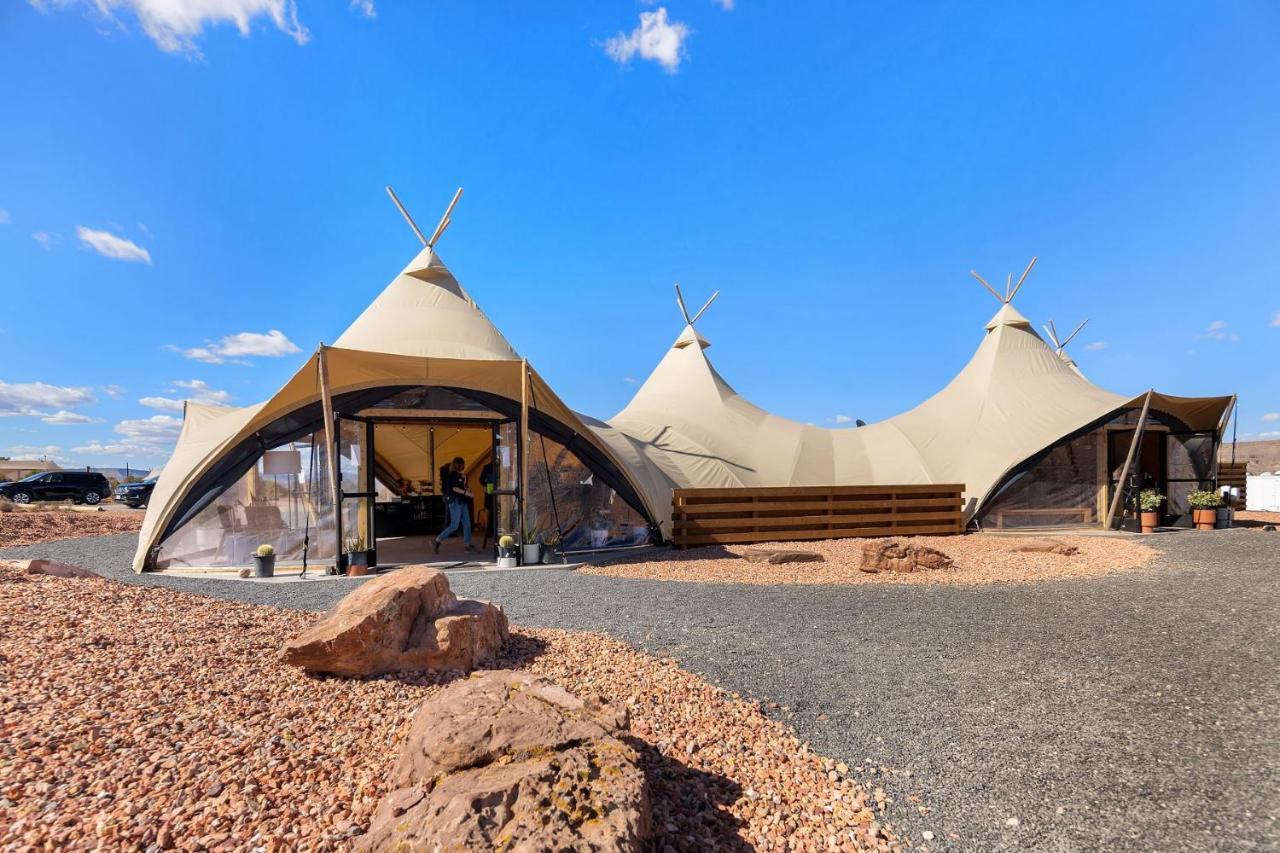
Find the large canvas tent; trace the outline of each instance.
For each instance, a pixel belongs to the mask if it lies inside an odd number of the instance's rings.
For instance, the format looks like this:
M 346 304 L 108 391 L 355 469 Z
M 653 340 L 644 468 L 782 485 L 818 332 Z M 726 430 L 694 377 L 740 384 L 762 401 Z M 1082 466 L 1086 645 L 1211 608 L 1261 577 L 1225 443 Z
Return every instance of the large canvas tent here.
M 1109 524 L 1123 480 L 1168 489 L 1172 517 L 1183 512 L 1187 492 L 1214 485 L 1216 449 L 1233 397 L 1183 398 L 1149 392 L 1136 396 L 1115 395 L 1088 382 L 1057 343 L 1049 347 L 1011 303 L 1016 289 L 1006 291 L 973 356 L 946 387 L 907 413 L 861 428 L 825 429 L 776 416 L 742 398 L 714 368 L 691 316 L 672 346 L 626 407 L 608 422 L 574 413 L 495 328 L 428 243 L 330 348 L 322 346 L 272 398 L 236 410 L 189 404 L 178 443 L 155 488 L 141 533 L 134 569 L 245 564 L 250 548 L 267 541 L 285 558 L 335 560 L 345 535 L 355 534 L 370 548 L 377 535 L 373 507 L 377 482 L 434 478 L 433 444 L 413 420 L 465 425 L 471 431 L 470 473 L 486 458 L 497 470 L 499 532 L 555 531 L 569 547 L 611 547 L 658 541 L 670 534 L 672 488 L 964 483 L 965 516 L 972 524 L 1009 527 Z M 296 483 L 285 499 L 265 482 L 264 454 L 282 448 L 298 455 Z M 376 435 L 375 425 L 394 421 L 405 428 Z M 475 441 L 481 427 L 490 440 Z

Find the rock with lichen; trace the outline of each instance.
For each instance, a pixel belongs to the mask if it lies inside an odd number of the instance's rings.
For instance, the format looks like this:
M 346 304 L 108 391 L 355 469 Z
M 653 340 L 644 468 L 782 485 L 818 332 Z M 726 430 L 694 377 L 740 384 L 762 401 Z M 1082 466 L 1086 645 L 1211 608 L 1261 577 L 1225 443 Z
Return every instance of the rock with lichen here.
M 651 833 L 651 808 L 644 775 L 635 750 L 621 739 L 628 725 L 626 710 L 582 701 L 549 680 L 522 672 L 486 671 L 449 686 L 420 705 L 386 785 L 390 791 L 379 804 L 367 833 L 358 841 L 358 849 L 374 851 L 416 849 L 641 850 Z

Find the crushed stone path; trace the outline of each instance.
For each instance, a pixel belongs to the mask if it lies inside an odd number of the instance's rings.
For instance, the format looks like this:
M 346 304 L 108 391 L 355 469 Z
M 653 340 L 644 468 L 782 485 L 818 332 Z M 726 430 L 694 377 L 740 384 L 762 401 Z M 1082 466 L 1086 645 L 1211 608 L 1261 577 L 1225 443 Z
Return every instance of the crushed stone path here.
M 891 822 L 913 838 L 932 832 L 931 849 L 1270 850 L 1280 842 L 1280 534 L 1238 529 L 1164 536 L 1150 541 L 1162 554 L 1147 567 L 1100 577 L 986 586 L 757 586 L 629 580 L 558 571 L 458 576 L 451 582 L 458 593 L 501 602 L 515 624 L 602 631 L 655 654 L 670 656 L 717 684 L 761 698 L 770 714 L 790 724 L 821 753 L 847 762 L 854 777 L 884 788 L 893 804 Z M 43 556 L 91 567 L 129 582 L 156 583 L 208 595 L 304 609 L 327 609 L 358 581 L 268 586 L 216 580 L 135 576 L 127 570 L 135 537 L 112 536 L 0 551 L 0 557 Z

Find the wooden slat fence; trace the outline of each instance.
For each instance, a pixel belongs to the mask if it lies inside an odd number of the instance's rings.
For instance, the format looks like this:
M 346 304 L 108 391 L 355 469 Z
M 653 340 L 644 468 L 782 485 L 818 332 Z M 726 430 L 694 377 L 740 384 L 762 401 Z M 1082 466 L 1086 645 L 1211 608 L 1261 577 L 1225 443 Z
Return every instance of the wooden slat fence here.
M 1242 509 L 1247 505 L 1246 497 L 1247 477 L 1247 462 L 1219 462 L 1218 477 L 1218 488 L 1229 487 L 1238 488 L 1239 494 L 1237 506 Z
M 963 484 L 921 485 L 675 489 L 673 495 L 673 544 L 680 548 L 704 545 L 862 537 L 959 534 L 963 532 Z

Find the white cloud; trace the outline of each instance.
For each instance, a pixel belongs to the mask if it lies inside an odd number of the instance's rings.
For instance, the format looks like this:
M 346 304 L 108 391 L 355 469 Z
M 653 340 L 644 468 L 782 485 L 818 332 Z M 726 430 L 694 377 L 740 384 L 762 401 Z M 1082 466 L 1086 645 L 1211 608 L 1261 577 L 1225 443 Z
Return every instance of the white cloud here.
M 349 7 L 352 10 L 358 12 L 367 18 L 371 19 L 376 17 L 376 9 L 373 0 L 350 0 Z
M 132 261 L 151 264 L 151 257 L 148 251 L 129 240 L 104 231 L 92 229 L 82 226 L 77 226 L 77 236 L 83 244 L 105 257 L 118 260 Z
M 1099 351 L 1107 348 L 1108 344 L 1104 341 L 1093 341 L 1083 347 L 1084 351 Z
M 50 409 L 59 410 L 90 404 L 96 402 L 89 388 L 56 386 L 40 382 L 10 384 L 0 380 L 0 417 L 17 415 L 40 416 L 47 416 Z
M 725 11 L 732 11 L 735 7 L 735 0 L 713 0 L 713 2 Z
M 1236 342 L 1240 340 L 1238 335 L 1229 331 L 1227 322 L 1220 320 L 1215 320 L 1210 323 L 1202 334 L 1196 336 L 1196 339 Z
M 1260 419 L 1264 422 L 1280 422 L 1280 412 L 1271 412 L 1263 415 Z
M 294 344 L 279 330 L 271 330 L 267 333 L 243 332 L 225 336 L 215 343 L 208 343 L 204 346 L 185 349 L 170 346 L 169 349 L 179 352 L 186 358 L 212 364 L 221 364 L 227 361 L 251 356 L 260 357 L 279 357 L 289 354 L 300 352 L 299 348 Z
M 851 416 L 845 415 L 836 415 L 827 419 L 830 422 L 838 424 L 846 424 L 851 423 L 855 420 Z
M 166 455 L 170 452 L 181 428 L 181 419 L 165 415 L 156 415 L 149 418 L 124 420 L 115 425 L 114 430 L 121 438 L 107 443 L 95 440 L 86 445 L 73 448 L 75 453 L 90 455 L 125 455 L 139 457 L 158 457 Z
M 627 376 L 622 379 L 626 384 L 639 385 L 639 380 L 634 377 Z
M 5 454 L 12 458 L 31 459 L 54 458 L 62 455 L 63 447 L 56 445 L 46 445 L 42 446 L 34 445 L 16 444 L 6 448 Z
M 115 12 L 126 10 L 134 15 L 143 30 L 161 50 L 199 57 L 200 52 L 195 42 L 207 25 L 232 23 L 242 36 L 249 37 L 254 19 L 265 16 L 276 28 L 301 44 L 309 42 L 309 32 L 299 21 L 294 0 L 32 0 L 33 5 L 41 9 L 85 6 L 119 25 Z
M 605 42 L 604 48 L 607 55 L 620 64 L 627 64 L 637 55 L 642 59 L 655 61 L 661 65 L 668 74 L 675 74 L 684 53 L 684 41 L 692 32 L 685 23 L 669 21 L 666 7 L 660 7 L 652 12 L 640 12 L 640 24 L 629 33 L 619 33 Z
M 110 397 L 114 399 L 119 399 L 126 391 L 125 387 L 113 384 L 102 387 L 102 391 Z
M 173 389 L 176 394 L 178 387 L 192 392 L 184 397 L 174 398 L 157 396 L 143 397 L 138 402 L 144 406 L 160 410 L 180 412 L 184 410 L 184 402 L 188 400 L 198 403 L 212 405 L 226 405 L 231 401 L 231 396 L 228 392 L 212 388 L 204 380 L 179 380 L 174 383 L 177 388 Z
M 0 209 L 0 224 L 10 224 L 12 220 L 10 213 L 4 209 Z
M 56 425 L 85 424 L 99 422 L 99 420 L 85 415 L 65 410 L 61 410 L 55 414 L 42 417 L 41 419 L 44 423 Z
M 1272 320 L 1270 325 L 1274 327 L 1280 327 L 1280 312 L 1277 312 Z
M 52 244 L 54 237 L 47 232 L 33 232 L 31 236 L 37 242 L 47 251 L 51 249 Z

